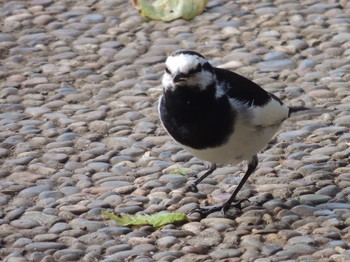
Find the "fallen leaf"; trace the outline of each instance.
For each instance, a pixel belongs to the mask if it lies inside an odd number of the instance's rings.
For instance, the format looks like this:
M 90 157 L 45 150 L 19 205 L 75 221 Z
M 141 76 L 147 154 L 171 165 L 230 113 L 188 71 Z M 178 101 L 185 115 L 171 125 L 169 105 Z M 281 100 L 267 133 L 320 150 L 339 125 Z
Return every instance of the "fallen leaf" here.
M 169 172 L 170 174 L 174 174 L 185 175 L 189 173 L 190 171 L 190 169 L 188 168 L 179 168 L 175 169 Z
M 108 211 L 102 210 L 100 214 L 104 215 L 110 219 L 115 221 L 118 226 L 132 226 L 151 225 L 157 228 L 169 224 L 184 222 L 188 222 L 189 220 L 185 214 L 177 213 L 164 213 L 148 215 L 136 214 L 138 215 L 116 215 Z
M 157 0 L 152 3 L 149 2 L 149 0 L 133 0 L 133 5 L 136 9 L 141 11 L 141 15 L 149 18 L 155 20 L 171 21 L 181 17 L 186 20 L 189 20 L 203 12 L 209 0 Z

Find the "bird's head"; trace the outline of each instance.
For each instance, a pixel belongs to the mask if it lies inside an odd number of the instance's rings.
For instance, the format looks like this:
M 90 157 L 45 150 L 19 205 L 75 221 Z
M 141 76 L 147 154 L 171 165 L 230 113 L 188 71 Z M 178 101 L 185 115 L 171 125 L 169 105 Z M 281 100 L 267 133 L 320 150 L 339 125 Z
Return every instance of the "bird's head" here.
M 208 61 L 200 54 L 193 51 L 188 51 L 178 51 L 169 56 L 166 61 L 165 66 L 165 72 L 163 76 L 162 83 L 165 90 L 173 90 L 180 86 L 199 88 L 200 90 L 204 90 L 215 82 L 215 77 L 214 73 L 213 68 Z

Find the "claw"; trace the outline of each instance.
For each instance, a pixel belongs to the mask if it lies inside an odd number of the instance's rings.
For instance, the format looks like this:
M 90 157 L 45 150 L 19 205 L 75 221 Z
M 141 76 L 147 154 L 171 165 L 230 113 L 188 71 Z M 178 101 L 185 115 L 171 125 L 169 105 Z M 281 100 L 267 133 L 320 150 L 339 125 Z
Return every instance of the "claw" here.
M 223 208 L 220 206 L 218 207 L 208 207 L 196 208 L 192 210 L 191 210 L 189 214 L 195 213 L 199 213 L 199 214 L 201 218 L 202 219 L 206 217 L 210 214 L 214 212 L 220 211 Z
M 251 202 L 247 199 L 243 199 L 241 200 L 240 200 L 234 203 L 224 203 L 222 207 L 221 211 L 224 217 L 227 217 L 227 211 L 232 207 L 237 208 L 235 209 L 241 210 L 242 208 L 242 203 L 246 201 L 250 203 Z
M 189 187 L 188 185 L 186 189 L 191 192 L 198 192 L 198 189 L 195 183 L 190 184 Z
M 201 218 L 205 218 L 206 217 L 210 214 L 219 211 L 221 211 L 224 217 L 228 217 L 229 216 L 227 213 L 230 208 L 233 207 L 240 210 L 242 209 L 242 203 L 246 201 L 251 202 L 247 199 L 243 199 L 235 203 L 225 203 L 221 206 L 208 207 L 196 208 L 192 210 L 191 210 L 189 214 L 195 213 L 199 213 Z

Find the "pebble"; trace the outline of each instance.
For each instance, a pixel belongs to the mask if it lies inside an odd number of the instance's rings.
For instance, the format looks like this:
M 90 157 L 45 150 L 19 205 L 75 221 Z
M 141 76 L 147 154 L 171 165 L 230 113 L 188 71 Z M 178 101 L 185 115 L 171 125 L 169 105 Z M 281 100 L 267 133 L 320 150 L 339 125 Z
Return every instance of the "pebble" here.
M 27 238 L 20 238 L 18 239 L 13 243 L 13 247 L 18 248 L 22 248 L 26 246 L 28 244 L 34 242 L 31 239 Z
M 69 226 L 73 229 L 80 229 L 89 232 L 94 232 L 104 227 L 104 223 L 96 221 L 91 221 L 78 218 L 76 219 L 74 219 L 69 222 Z
M 164 237 L 163 237 L 157 240 L 157 245 L 161 248 L 169 248 L 175 244 L 179 242 L 180 242 L 176 237 L 170 236 L 166 236 Z
M 324 203 L 317 206 L 317 207 L 321 209 L 328 209 L 332 210 L 337 209 L 343 209 L 347 210 L 350 209 L 350 205 L 345 203 Z
M 217 230 L 211 228 L 207 228 L 199 233 L 198 236 L 195 236 L 187 241 L 188 244 L 195 244 L 200 242 L 203 245 L 205 245 L 209 247 L 212 246 L 217 246 L 221 242 L 222 238 L 220 234 Z
M 285 69 L 291 69 L 295 67 L 296 66 L 294 62 L 288 59 L 278 59 L 274 60 L 264 61 L 257 64 L 258 69 L 262 71 L 272 72 L 277 71 L 279 71 Z
M 100 232 L 91 232 L 93 233 L 84 234 L 83 236 L 79 237 L 79 240 L 83 243 L 89 245 L 97 245 L 104 242 L 112 239 L 111 236 L 108 235 L 104 233 Z
M 63 259 L 67 260 L 79 260 L 80 258 L 84 253 L 82 250 L 73 248 L 66 248 L 68 249 L 64 249 L 56 251 L 53 255 L 53 257 L 57 260 Z
M 19 192 L 19 196 L 24 197 L 30 198 L 33 197 L 37 196 L 41 193 L 47 191 L 51 190 L 50 189 L 48 186 L 42 185 L 39 185 L 35 186 L 29 187 Z
M 70 225 L 64 222 L 57 222 L 59 223 L 55 223 L 49 230 L 50 233 L 54 233 L 58 234 L 64 231 L 69 230 L 71 229 Z
M 162 251 L 164 252 L 159 252 L 155 254 L 151 257 L 157 261 L 161 261 L 159 260 L 164 259 L 168 257 L 168 258 L 173 259 L 180 258 L 183 254 L 182 252 L 178 251 Z
M 310 133 L 309 131 L 305 130 L 294 130 L 292 131 L 284 132 L 280 134 L 279 134 L 278 138 L 279 140 L 283 140 L 288 142 L 289 141 L 296 141 L 301 140 L 308 136 Z
M 292 212 L 300 216 L 309 216 L 313 215 L 314 212 L 317 211 L 317 208 L 307 205 L 297 205 L 291 209 Z M 322 203 L 321 205 L 323 205 Z
M 320 204 L 325 203 L 332 199 L 333 198 L 327 195 L 317 194 L 307 194 L 305 195 L 301 195 L 298 199 L 300 203 L 300 204 L 305 205 L 316 205 Z
M 66 248 L 67 247 L 63 244 L 54 242 L 39 242 L 35 243 L 30 243 L 25 246 L 25 250 L 29 252 L 37 251 L 38 252 L 44 252 L 48 250 L 58 250 Z
M 54 224 L 60 220 L 57 216 L 53 215 L 46 214 L 38 211 L 27 211 L 22 215 L 21 219 L 31 219 L 41 224 L 42 225 L 50 227 Z
M 237 257 L 237 258 L 241 256 L 242 252 L 241 250 L 232 248 L 230 249 L 222 249 L 215 251 L 211 253 L 210 254 L 211 257 L 217 260 L 220 259 L 224 259 Z
M 19 219 L 11 221 L 10 225 L 11 225 L 18 228 L 23 229 L 30 229 L 39 226 L 40 224 L 36 221 L 32 219 Z

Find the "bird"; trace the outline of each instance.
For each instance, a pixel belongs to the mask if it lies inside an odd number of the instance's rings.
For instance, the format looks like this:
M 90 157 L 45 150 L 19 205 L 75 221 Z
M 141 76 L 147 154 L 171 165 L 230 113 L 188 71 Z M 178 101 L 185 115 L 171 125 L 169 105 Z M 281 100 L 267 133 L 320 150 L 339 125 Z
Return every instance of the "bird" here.
M 168 56 L 165 62 L 165 70 L 161 81 L 163 91 L 159 99 L 158 108 L 161 123 L 169 135 L 186 150 L 194 156 L 202 160 L 210 163 L 209 169 L 190 186 L 191 191 L 197 191 L 197 185 L 216 170 L 217 165 L 237 164 L 243 161 L 247 161 L 247 170 L 229 199 L 220 206 L 198 208 L 192 211 L 197 212 L 203 217 L 220 210 L 226 217 L 228 210 L 232 207 L 241 208 L 242 201 L 237 201 L 236 196 L 250 176 L 256 170 L 258 163 L 257 154 L 267 145 L 279 129 L 284 121 L 294 113 L 308 109 L 303 107 L 289 107 L 273 94 L 268 92 L 257 84 L 247 78 L 232 71 L 212 66 L 208 60 L 201 54 L 191 50 L 179 50 Z

